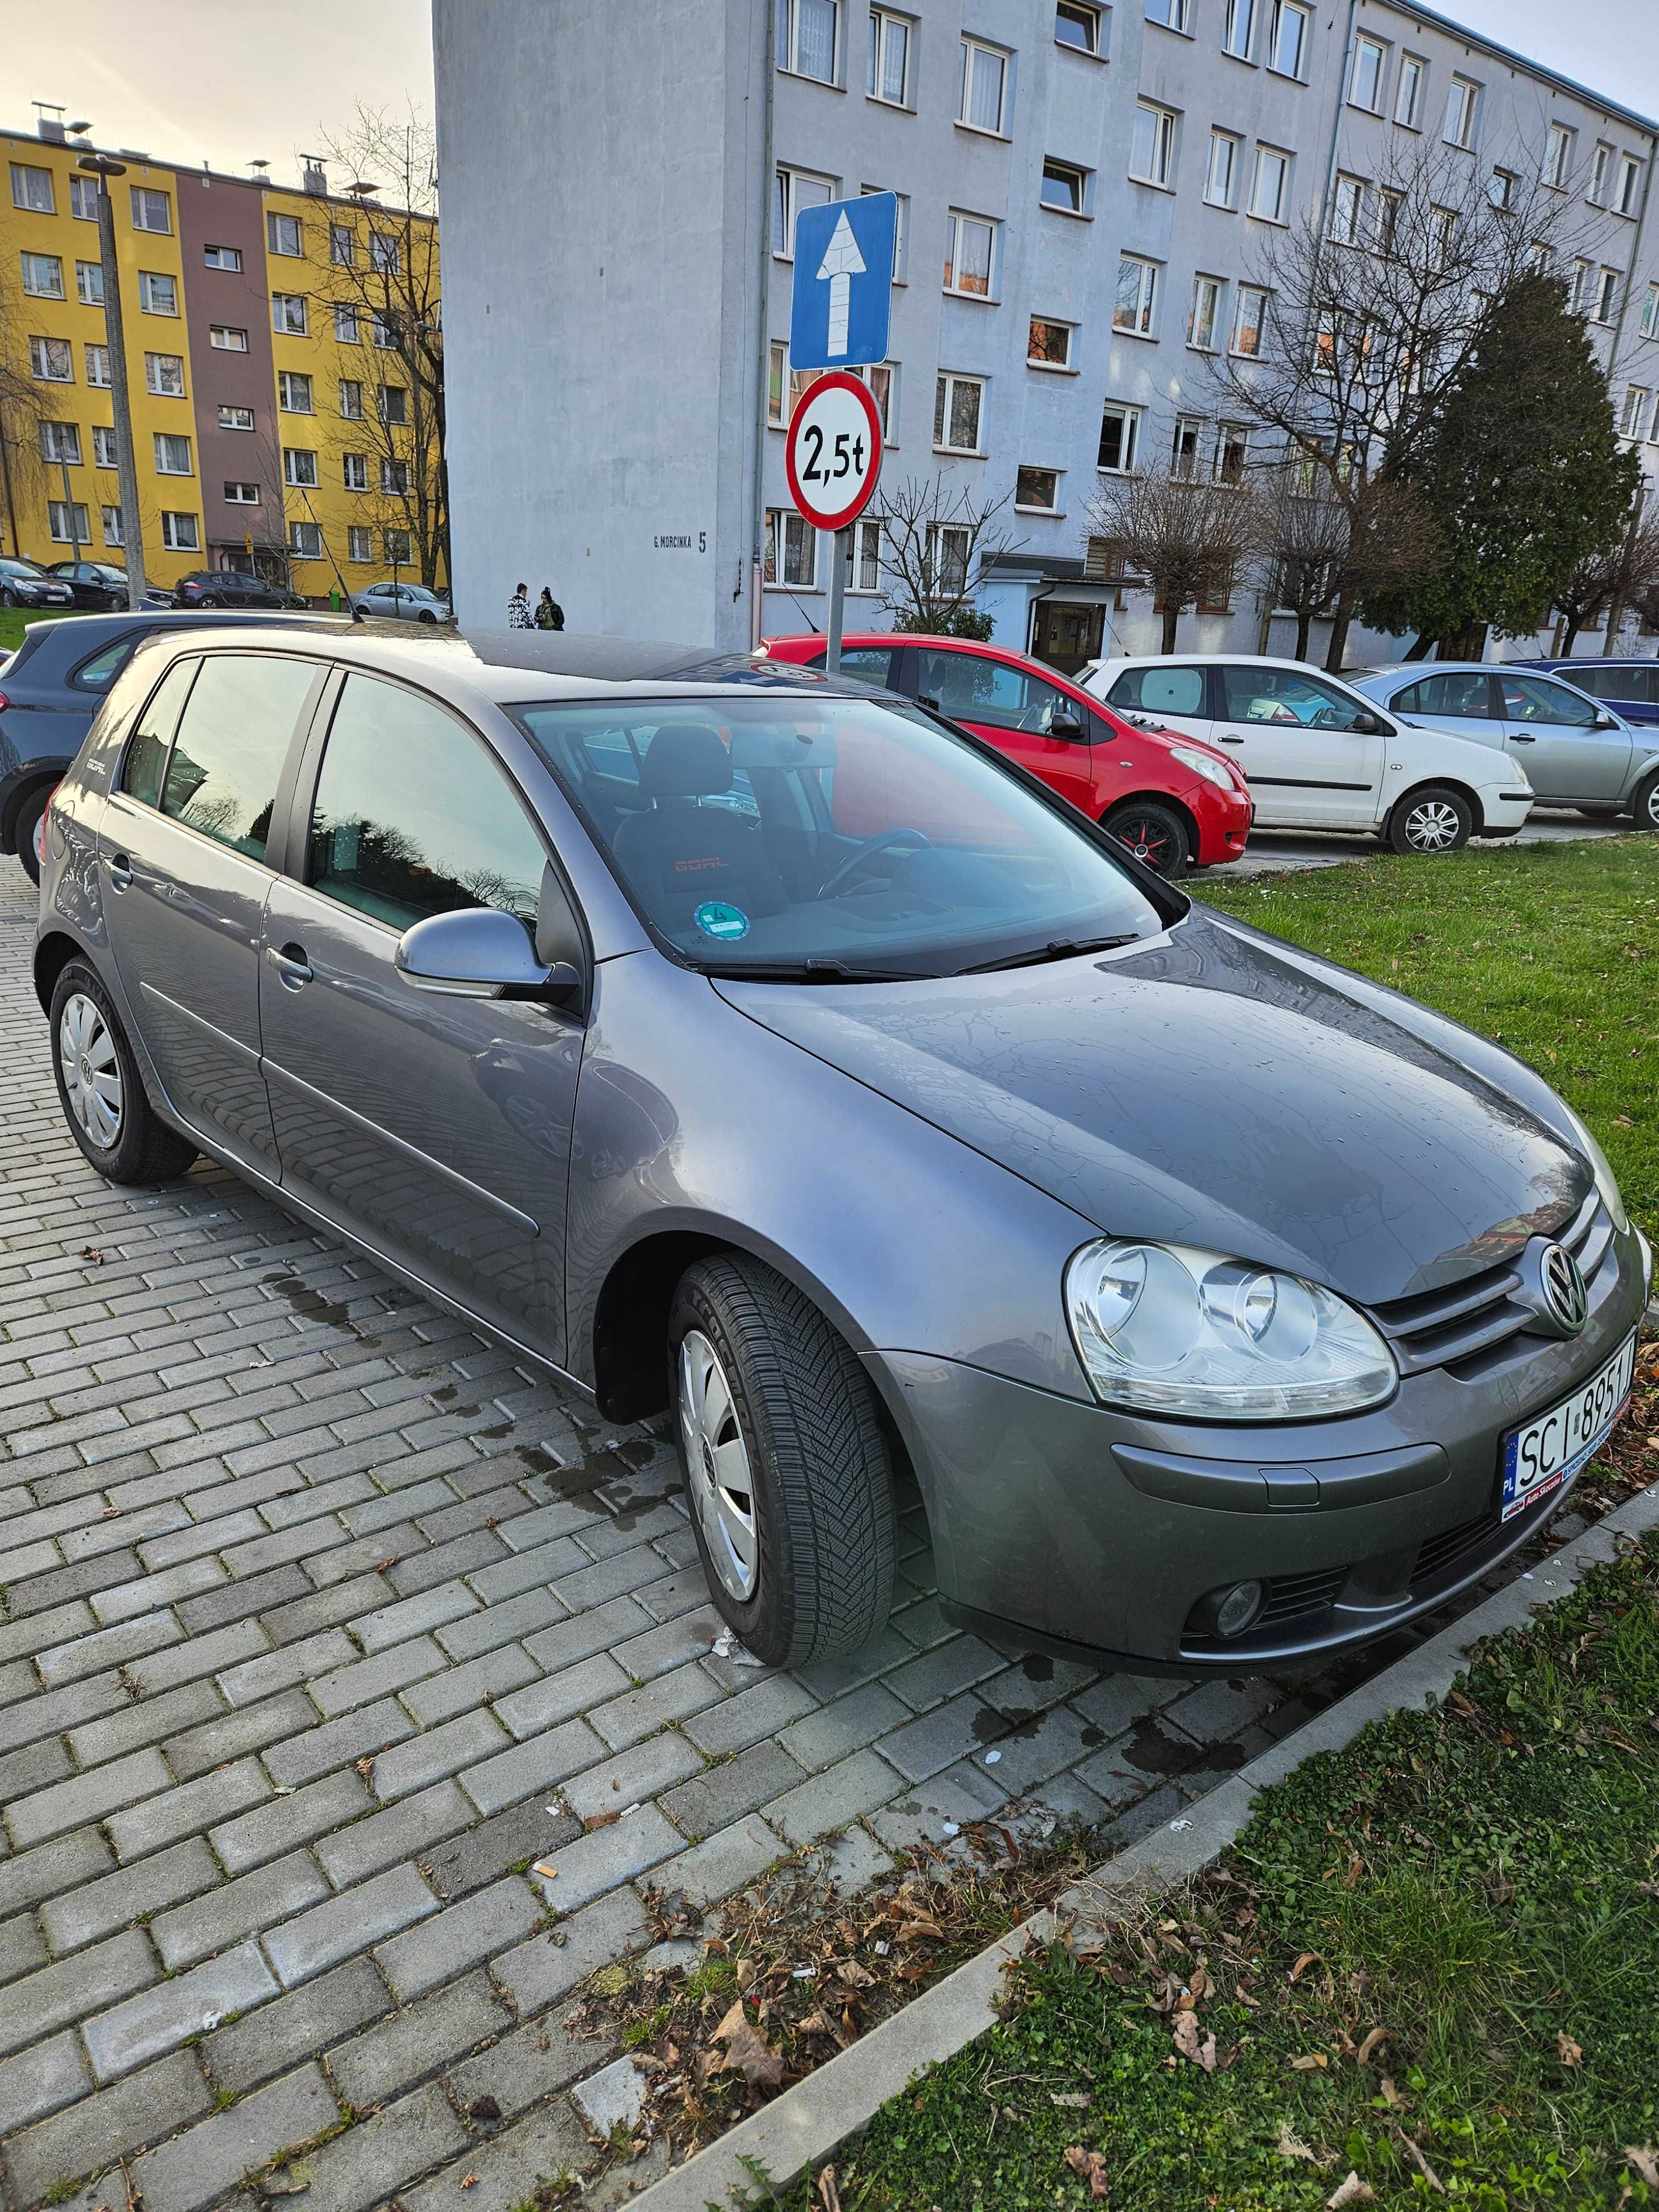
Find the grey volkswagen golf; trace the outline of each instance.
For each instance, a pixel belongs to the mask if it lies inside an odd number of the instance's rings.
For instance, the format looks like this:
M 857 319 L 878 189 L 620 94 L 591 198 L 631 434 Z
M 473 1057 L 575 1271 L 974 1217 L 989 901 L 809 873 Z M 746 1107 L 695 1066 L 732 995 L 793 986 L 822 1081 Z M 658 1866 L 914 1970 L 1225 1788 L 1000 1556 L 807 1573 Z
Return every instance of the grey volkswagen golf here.
M 69 1132 L 100 1174 L 128 1184 L 178 1176 L 204 1152 L 578 1385 L 611 1419 L 672 1412 L 714 1601 L 754 1655 L 782 1665 L 854 1648 L 881 1628 L 892 1589 L 895 1471 L 912 1469 L 926 1500 L 947 1612 L 1006 1641 L 1142 1668 L 1236 1672 L 1360 1642 L 1440 1601 L 1537 1530 L 1617 1418 L 1627 1392 L 1651 1259 L 1592 1137 L 1537 1075 L 1492 1044 L 1381 988 L 1186 899 L 1020 770 L 914 705 L 801 671 L 537 634 L 387 641 L 295 630 L 158 637 L 119 678 L 50 808 L 35 974 Z

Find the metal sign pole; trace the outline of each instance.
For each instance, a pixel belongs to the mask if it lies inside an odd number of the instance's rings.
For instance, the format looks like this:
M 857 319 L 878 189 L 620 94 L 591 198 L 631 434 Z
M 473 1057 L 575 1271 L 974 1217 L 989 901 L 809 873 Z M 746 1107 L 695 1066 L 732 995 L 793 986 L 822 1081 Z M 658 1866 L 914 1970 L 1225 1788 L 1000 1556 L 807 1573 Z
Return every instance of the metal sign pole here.
M 826 673 L 836 674 L 840 668 L 844 613 L 845 568 L 851 528 L 830 533 L 830 556 L 832 562 L 825 666 Z

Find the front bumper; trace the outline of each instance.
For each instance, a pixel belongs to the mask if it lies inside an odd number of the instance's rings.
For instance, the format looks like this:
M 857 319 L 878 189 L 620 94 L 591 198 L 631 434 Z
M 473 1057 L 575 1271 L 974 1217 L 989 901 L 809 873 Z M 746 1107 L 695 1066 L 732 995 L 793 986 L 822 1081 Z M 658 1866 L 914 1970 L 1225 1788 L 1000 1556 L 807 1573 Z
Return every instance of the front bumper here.
M 1200 781 L 1182 795 L 1199 828 L 1198 845 L 1192 860 L 1200 867 L 1220 865 L 1240 857 L 1244 851 L 1252 821 L 1253 807 L 1249 799 L 1238 793 L 1223 793 L 1218 787 Z
M 951 1616 L 1000 1638 L 1105 1664 L 1189 1674 L 1250 1672 L 1361 1644 L 1439 1605 L 1538 1532 L 1565 1492 L 1502 1524 L 1497 1517 L 1501 1437 L 1595 1372 L 1642 1319 L 1651 1259 L 1638 1231 L 1614 1240 L 1593 1280 L 1591 1316 L 1581 1336 L 1565 1342 L 1526 1334 L 1478 1381 L 1462 1381 L 1443 1367 L 1407 1375 L 1387 1407 L 1324 1422 L 1243 1427 L 1151 1419 L 1043 1392 L 952 1361 L 900 1351 L 872 1355 L 872 1365 L 909 1448 L 929 1513 L 941 1600 Z M 1209 1591 L 1257 1577 L 1272 1585 L 1267 1611 L 1247 1634 L 1226 1642 L 1193 1626 L 1193 1609 Z

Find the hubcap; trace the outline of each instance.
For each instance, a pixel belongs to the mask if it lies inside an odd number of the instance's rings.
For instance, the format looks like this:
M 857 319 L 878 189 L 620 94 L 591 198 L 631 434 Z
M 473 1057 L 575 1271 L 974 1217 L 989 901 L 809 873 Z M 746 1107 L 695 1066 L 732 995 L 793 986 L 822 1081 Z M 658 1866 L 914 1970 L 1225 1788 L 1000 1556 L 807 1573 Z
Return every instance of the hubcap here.
M 1455 842 L 1461 827 L 1456 810 L 1445 802 L 1431 801 L 1413 807 L 1407 820 L 1407 840 L 1414 848 L 1426 853 L 1447 850 Z
M 1121 839 L 1138 859 L 1156 869 L 1161 869 L 1166 859 L 1166 841 L 1151 824 L 1129 823 L 1122 826 L 1118 832 Z
M 86 1135 L 100 1149 L 108 1151 L 117 1143 L 122 1128 L 124 1097 L 118 1059 L 107 1024 L 97 1006 L 86 994 L 76 994 L 66 1001 L 60 1019 L 58 1042 L 64 1091 L 73 1114 Z
M 1659 830 L 1659 781 L 1656 781 L 1648 791 L 1644 810 L 1649 828 Z
M 758 1580 L 758 1546 L 750 1463 L 726 1375 L 712 1343 L 699 1331 L 693 1330 L 682 1341 L 679 1360 L 679 1416 L 684 1451 L 692 1498 L 709 1556 L 723 1589 L 736 1601 L 748 1601 Z

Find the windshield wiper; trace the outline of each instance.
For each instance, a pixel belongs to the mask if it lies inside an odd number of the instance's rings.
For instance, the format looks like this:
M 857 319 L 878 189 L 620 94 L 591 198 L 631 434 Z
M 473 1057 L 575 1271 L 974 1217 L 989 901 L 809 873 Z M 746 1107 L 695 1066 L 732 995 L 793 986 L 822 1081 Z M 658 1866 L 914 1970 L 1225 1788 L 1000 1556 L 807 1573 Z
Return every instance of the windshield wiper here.
M 854 965 L 835 957 L 814 956 L 795 963 L 735 963 L 729 967 L 703 969 L 704 973 L 720 979 L 739 981 L 754 980 L 824 983 L 925 980 L 937 980 L 933 972 L 871 968 Z
M 959 975 L 972 975 L 1048 962 L 1104 951 L 1115 950 L 1139 940 L 1139 932 L 1079 940 L 1067 939 L 1050 941 L 1047 945 L 969 966 L 954 972 Z

